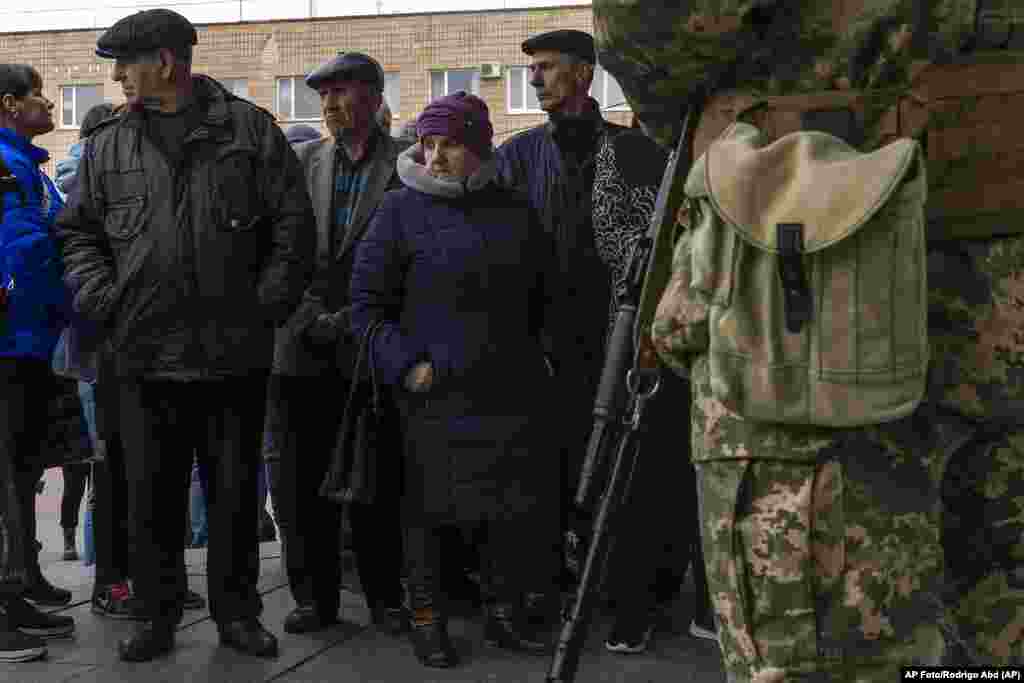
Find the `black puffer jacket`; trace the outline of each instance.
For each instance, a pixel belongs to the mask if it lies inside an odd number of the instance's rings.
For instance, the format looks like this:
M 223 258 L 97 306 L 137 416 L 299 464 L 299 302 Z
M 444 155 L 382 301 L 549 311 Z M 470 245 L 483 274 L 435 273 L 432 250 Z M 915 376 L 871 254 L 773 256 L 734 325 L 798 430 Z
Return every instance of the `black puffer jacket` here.
M 182 165 L 175 169 L 145 132 L 145 114 L 133 113 L 108 121 L 88 139 L 79 168 L 80 189 L 57 220 L 57 231 L 75 311 L 107 327 L 117 375 L 197 378 L 238 375 L 270 369 L 275 327 L 285 321 L 297 305 L 311 277 L 315 234 L 312 208 L 297 158 L 269 113 L 233 96 L 208 77 L 194 76 L 194 92 L 203 114 L 200 124 L 186 137 Z

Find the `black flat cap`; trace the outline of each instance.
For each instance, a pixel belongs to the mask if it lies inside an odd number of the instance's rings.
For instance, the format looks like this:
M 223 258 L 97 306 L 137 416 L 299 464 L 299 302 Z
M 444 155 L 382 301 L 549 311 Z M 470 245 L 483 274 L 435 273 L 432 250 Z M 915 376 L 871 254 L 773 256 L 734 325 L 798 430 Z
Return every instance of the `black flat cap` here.
M 565 29 L 561 29 L 539 34 L 528 39 L 522 43 L 521 50 L 528 55 L 533 55 L 535 51 L 550 50 L 572 55 L 591 64 L 596 64 L 596 55 L 594 39 L 592 35 L 582 31 Z
M 368 83 L 382 91 L 384 86 L 384 71 L 378 62 L 370 56 L 357 52 L 343 52 L 320 66 L 307 76 L 305 82 L 312 89 L 318 89 L 321 84 L 328 81 L 339 80 L 359 81 Z
M 139 12 L 122 18 L 103 33 L 97 41 L 96 55 L 104 58 L 115 59 L 121 57 L 128 57 L 162 48 L 172 49 L 197 44 L 197 34 L 193 25 L 183 16 L 171 10 L 165 9 L 152 9 Z

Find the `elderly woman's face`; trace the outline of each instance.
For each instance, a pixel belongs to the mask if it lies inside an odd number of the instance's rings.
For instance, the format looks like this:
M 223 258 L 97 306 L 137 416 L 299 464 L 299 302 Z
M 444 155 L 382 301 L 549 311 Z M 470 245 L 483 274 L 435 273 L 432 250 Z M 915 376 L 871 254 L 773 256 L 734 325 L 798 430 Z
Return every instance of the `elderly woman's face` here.
M 465 179 L 472 175 L 482 164 L 481 159 L 466 146 L 447 136 L 439 135 L 427 135 L 422 138 L 422 144 L 425 160 L 425 165 L 429 173 L 435 177 Z

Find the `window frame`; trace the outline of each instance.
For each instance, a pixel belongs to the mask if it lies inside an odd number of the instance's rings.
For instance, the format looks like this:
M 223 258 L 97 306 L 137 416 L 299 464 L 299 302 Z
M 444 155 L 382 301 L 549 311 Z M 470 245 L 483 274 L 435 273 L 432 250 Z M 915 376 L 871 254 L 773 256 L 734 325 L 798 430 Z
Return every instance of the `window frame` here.
M 607 79 L 612 77 L 609 72 L 598 64 L 595 64 L 594 75 L 590 90 L 588 94 L 599 103 L 601 111 L 620 112 L 628 112 L 632 111 L 628 101 L 623 93 L 622 104 L 611 106 L 605 106 L 604 102 L 607 97 Z M 598 69 L 600 69 L 601 79 L 601 87 L 603 91 L 599 98 L 593 94 L 598 80 Z M 621 85 L 617 86 L 621 92 Z
M 530 115 L 545 114 L 544 110 L 539 107 L 535 109 L 531 109 L 528 105 L 527 88 L 530 88 L 529 81 L 529 67 L 521 65 L 515 65 L 507 67 L 506 78 L 506 113 L 512 115 Z M 523 106 L 518 108 L 512 106 L 511 100 L 513 75 L 517 69 L 521 73 Z
M 274 93 L 275 111 L 278 121 L 285 122 L 299 122 L 306 123 L 323 121 L 322 111 L 318 108 L 318 113 L 316 117 L 312 118 L 303 118 L 295 117 L 295 101 L 297 85 L 301 85 L 305 88 L 305 76 L 299 75 L 293 75 L 289 76 L 279 76 L 275 77 L 275 89 Z M 280 83 L 285 80 L 291 81 L 291 89 L 290 110 L 287 116 L 282 116 L 282 112 L 276 110 L 280 105 Z
M 382 100 L 387 103 L 385 95 L 387 91 L 387 85 L 389 77 L 397 79 L 398 95 L 398 104 L 399 106 L 397 110 L 388 103 L 389 108 L 391 109 L 392 119 L 396 120 L 401 118 L 401 71 L 384 71 L 385 80 L 384 87 L 381 94 L 382 96 Z
M 218 81 L 230 92 L 237 97 L 252 101 L 251 100 L 251 96 L 249 92 L 249 78 L 242 76 L 237 77 L 224 77 Z M 225 81 L 234 82 L 243 81 L 245 84 L 246 95 L 238 95 L 232 88 L 228 87 Z
M 82 124 L 78 123 L 79 116 L 78 93 L 78 88 L 97 88 L 99 95 L 98 104 L 105 101 L 102 83 L 75 83 L 59 85 L 60 97 L 60 121 L 59 128 L 65 130 L 79 130 Z M 72 106 L 72 124 L 65 124 L 64 120 L 65 106 L 65 92 L 70 89 L 74 91 Z M 86 112 L 82 112 L 83 117 Z
M 473 77 L 470 85 L 470 93 L 478 97 L 480 96 L 480 71 L 479 67 L 450 67 L 452 68 L 428 69 L 430 100 L 432 101 L 440 97 L 446 96 L 451 93 L 448 81 L 449 73 L 453 71 L 468 71 L 473 73 Z M 445 92 L 441 94 L 435 94 L 433 91 L 433 73 L 443 73 L 445 78 L 444 81 L 444 88 Z

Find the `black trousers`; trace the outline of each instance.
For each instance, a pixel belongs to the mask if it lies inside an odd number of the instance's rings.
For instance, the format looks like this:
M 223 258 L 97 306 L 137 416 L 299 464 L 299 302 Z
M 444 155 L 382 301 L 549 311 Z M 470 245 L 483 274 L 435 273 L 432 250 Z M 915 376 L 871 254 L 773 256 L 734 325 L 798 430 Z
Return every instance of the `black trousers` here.
M 130 521 L 133 517 L 128 500 L 129 490 L 125 465 L 125 455 L 121 437 L 117 432 L 110 432 L 106 434 L 104 458 L 94 463 L 92 475 L 93 499 L 92 517 L 95 555 L 95 585 L 97 589 L 124 581 L 131 576 L 129 564 L 132 532 Z
M 25 582 L 39 572 L 38 553 L 36 546 L 36 486 L 44 470 L 32 459 L 39 451 L 48 429 L 48 404 L 57 391 L 57 385 L 48 362 L 34 359 L 16 358 L 0 358 L 0 485 L 2 489 L 2 508 L 7 544 L 0 587 L 0 597 L 20 594 Z
M 348 510 L 358 573 L 368 605 L 372 608 L 379 605 L 396 606 L 401 604 L 403 595 L 401 577 L 403 552 L 398 490 L 401 482 L 386 474 L 394 468 L 381 466 L 377 500 L 371 505 L 353 504 L 342 506 L 319 496 L 318 491 L 328 469 L 349 389 L 349 381 L 342 376 L 300 377 L 273 375 L 268 392 L 278 411 L 278 432 L 275 436 L 280 449 L 276 490 L 272 491 L 278 523 L 287 550 L 285 559 L 290 587 L 296 604 L 316 606 L 318 610 L 333 616 L 339 607 L 342 576 L 340 534 L 343 511 Z
M 62 466 L 64 486 L 61 502 L 60 521 L 62 529 L 75 529 L 78 525 L 79 511 L 89 477 L 91 467 L 90 463 L 76 463 Z
M 186 517 L 193 453 L 206 460 L 210 479 L 208 500 L 209 542 L 207 569 L 211 617 L 219 623 L 259 616 L 263 607 L 257 588 L 259 572 L 258 531 L 255 514 L 257 478 L 265 404 L 266 373 L 198 383 L 145 379 L 121 382 L 120 419 L 126 457 L 128 503 L 133 513 L 132 552 L 135 590 L 148 616 L 176 624 L 181 619 L 186 582 L 182 520 Z
M 556 523 L 555 519 L 540 519 L 528 514 L 521 519 L 483 520 L 477 523 L 455 527 L 447 525 L 428 527 L 413 525 L 406 532 L 409 567 L 409 581 L 414 594 L 430 596 L 432 605 L 445 612 L 448 602 L 445 588 L 448 577 L 444 573 L 461 569 L 444 554 L 452 547 L 451 538 L 452 531 L 470 532 L 477 543 L 480 557 L 482 597 L 485 603 L 518 604 L 526 592 L 548 593 L 552 590 L 555 577 L 551 574 L 549 562 L 537 562 L 538 558 L 550 552 L 544 537 L 534 533 L 545 525 L 549 527 Z
M 680 430 L 679 425 L 689 426 L 690 387 L 686 381 L 666 371 L 662 375 L 661 388 L 648 405 L 645 417 L 648 427 L 642 437 L 625 504 L 620 507 L 615 521 L 610 571 L 610 594 L 620 610 L 633 610 L 642 615 L 657 603 L 667 602 L 677 595 L 688 568 L 692 566 L 696 590 L 697 619 L 703 620 L 711 613 L 701 544 L 695 469 L 690 460 L 689 429 Z

